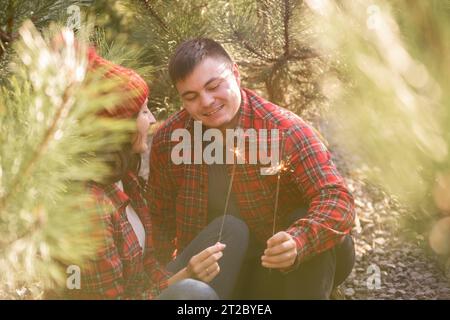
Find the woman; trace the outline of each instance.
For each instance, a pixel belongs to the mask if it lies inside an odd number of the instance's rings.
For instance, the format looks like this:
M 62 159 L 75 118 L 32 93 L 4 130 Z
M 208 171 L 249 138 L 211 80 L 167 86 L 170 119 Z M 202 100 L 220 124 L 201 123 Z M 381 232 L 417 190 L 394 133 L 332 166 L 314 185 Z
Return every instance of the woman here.
M 111 168 L 111 174 L 104 184 L 89 182 L 89 188 L 97 203 L 98 216 L 102 226 L 101 245 L 96 256 L 81 267 L 81 290 L 71 290 L 70 295 L 75 298 L 106 299 L 218 299 L 215 291 L 205 283 L 212 281 L 220 271 L 218 262 L 226 245 L 218 243 L 191 257 L 187 265 L 179 271 L 173 274 L 158 264 L 153 255 L 150 217 L 147 206 L 142 195 L 141 184 L 138 178 L 141 160 L 140 156 L 147 148 L 147 136 L 150 125 L 156 121 L 147 106 L 149 90 L 144 80 L 134 71 L 114 64 L 98 56 L 94 49 L 90 48 L 88 52 L 90 70 L 103 69 L 106 77 L 122 79 L 123 83 L 119 88 L 126 99 L 120 105 L 101 111 L 100 116 L 121 119 L 136 119 L 136 131 L 127 143 L 123 144 L 119 152 L 99 154 Z

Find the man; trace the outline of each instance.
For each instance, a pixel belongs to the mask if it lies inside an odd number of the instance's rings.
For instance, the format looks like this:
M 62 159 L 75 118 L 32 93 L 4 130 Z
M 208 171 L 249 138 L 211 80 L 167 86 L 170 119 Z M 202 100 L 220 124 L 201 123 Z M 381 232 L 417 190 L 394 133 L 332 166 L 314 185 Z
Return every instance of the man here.
M 183 109 L 170 117 L 155 134 L 151 152 L 148 198 L 154 225 L 154 243 L 157 257 L 163 262 L 169 261 L 175 250 L 182 251 L 209 222 L 226 214 L 244 220 L 250 231 L 249 247 L 243 263 L 234 298 L 287 299 L 328 299 L 333 288 L 347 278 L 353 266 L 354 258 L 353 241 L 349 235 L 354 221 L 353 199 L 332 161 L 329 153 L 312 128 L 296 115 L 263 99 L 252 91 L 241 87 L 240 74 L 237 66 L 220 44 L 210 39 L 199 38 L 187 41 L 178 46 L 169 63 L 169 73 L 183 104 Z M 233 143 L 232 150 L 244 151 L 241 161 L 234 157 L 232 163 L 223 155 L 231 149 L 225 144 L 208 155 L 223 162 L 197 158 L 208 153 L 204 141 L 183 141 L 182 161 L 174 158 L 180 149 L 180 137 L 202 139 L 198 133 L 199 125 L 202 133 L 210 130 L 208 137 L 222 135 L 227 142 L 228 132 L 258 132 L 256 139 L 249 139 L 238 149 Z M 272 156 L 277 150 L 279 162 L 271 163 L 275 175 L 264 171 L 263 161 L 251 161 L 252 152 L 263 149 L 264 141 Z M 261 134 L 264 130 L 277 133 L 275 135 Z M 186 130 L 189 134 L 179 135 L 180 130 Z M 231 254 L 225 250 L 224 255 Z

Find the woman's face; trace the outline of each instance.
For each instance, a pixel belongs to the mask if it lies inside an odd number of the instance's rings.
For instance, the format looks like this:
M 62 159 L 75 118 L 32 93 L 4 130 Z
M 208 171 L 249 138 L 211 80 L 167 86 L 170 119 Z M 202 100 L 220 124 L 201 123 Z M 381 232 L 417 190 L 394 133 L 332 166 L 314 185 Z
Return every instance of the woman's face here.
M 133 140 L 133 151 L 137 153 L 144 153 L 147 149 L 147 140 L 149 129 L 151 124 L 155 123 L 156 121 L 153 115 L 150 111 L 147 106 L 148 99 L 146 99 L 141 108 L 137 116 L 136 121 L 137 130 L 135 138 Z

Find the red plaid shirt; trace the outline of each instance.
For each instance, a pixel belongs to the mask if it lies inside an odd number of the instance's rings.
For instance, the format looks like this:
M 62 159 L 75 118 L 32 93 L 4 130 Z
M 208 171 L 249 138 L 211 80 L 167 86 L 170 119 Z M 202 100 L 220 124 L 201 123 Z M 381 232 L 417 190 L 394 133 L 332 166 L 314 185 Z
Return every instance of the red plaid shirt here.
M 282 171 L 280 183 L 279 206 L 275 223 L 277 232 L 283 229 L 292 235 L 297 244 L 298 254 L 297 264 L 336 245 L 350 232 L 354 221 L 354 207 L 353 198 L 333 163 L 329 152 L 311 127 L 295 114 L 263 99 L 248 89 L 241 89 L 242 100 L 238 127 L 244 129 L 278 129 L 284 133 L 284 156 L 289 170 Z M 169 118 L 156 133 L 153 139 L 147 197 L 153 220 L 153 235 L 156 255 L 160 260 L 165 262 L 169 260 L 175 249 L 181 250 L 207 225 L 208 172 L 206 164 L 187 164 L 175 165 L 171 159 L 171 150 L 178 142 L 171 142 L 171 133 L 178 128 L 192 129 L 193 120 L 185 110 L 181 110 Z M 256 164 L 237 164 L 232 188 L 242 217 L 248 225 L 250 230 L 263 244 L 272 236 L 273 226 L 277 175 L 260 175 L 260 168 L 267 166 Z M 309 207 L 307 216 L 287 226 L 286 220 L 289 213 L 305 204 Z M 234 166 L 231 164 L 226 166 L 230 175 Z
M 167 280 L 170 276 L 169 272 L 159 266 L 154 256 L 151 233 L 151 221 L 147 207 L 140 189 L 139 181 L 135 175 L 129 172 L 123 180 L 124 191 L 120 190 L 115 184 L 104 186 L 94 183 L 89 183 L 89 189 L 92 193 L 96 201 L 96 208 L 102 229 L 100 232 L 102 244 L 95 258 L 81 266 L 81 289 L 69 290 L 69 296 L 77 298 L 90 299 L 152 299 L 163 289 L 167 287 Z M 125 209 L 130 203 L 142 222 L 146 234 L 144 256 L 137 237 L 128 220 Z

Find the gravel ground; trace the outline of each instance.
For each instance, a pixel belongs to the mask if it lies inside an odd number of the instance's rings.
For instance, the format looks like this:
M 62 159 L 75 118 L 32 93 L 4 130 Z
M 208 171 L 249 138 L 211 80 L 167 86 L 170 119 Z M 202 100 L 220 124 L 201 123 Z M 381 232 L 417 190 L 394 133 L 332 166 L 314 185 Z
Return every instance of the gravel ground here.
M 423 236 L 417 236 L 415 240 L 408 239 L 401 231 L 397 219 L 406 212 L 396 204 L 397 203 L 378 190 L 358 179 L 358 174 L 351 176 L 346 178 L 348 185 L 355 197 L 355 202 L 358 219 L 353 231 L 356 249 L 356 263 L 352 273 L 341 288 L 347 299 L 450 299 L 450 282 L 437 257 L 427 249 L 427 244 Z

